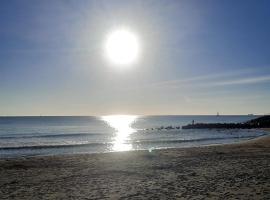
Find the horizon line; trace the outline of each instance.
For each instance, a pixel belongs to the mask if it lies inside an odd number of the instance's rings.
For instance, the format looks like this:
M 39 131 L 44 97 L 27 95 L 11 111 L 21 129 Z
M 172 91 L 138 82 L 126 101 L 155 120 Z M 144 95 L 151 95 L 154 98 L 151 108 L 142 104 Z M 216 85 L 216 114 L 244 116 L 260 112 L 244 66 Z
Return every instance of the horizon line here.
M 217 114 L 149 114 L 145 115 L 135 114 L 107 114 L 103 115 L 0 115 L 0 117 L 99 117 L 104 116 L 121 115 L 127 115 L 144 116 L 181 116 L 217 116 Z M 270 115 L 270 113 L 260 114 L 255 114 L 251 113 L 247 114 L 220 114 L 220 112 L 218 116 L 261 116 Z

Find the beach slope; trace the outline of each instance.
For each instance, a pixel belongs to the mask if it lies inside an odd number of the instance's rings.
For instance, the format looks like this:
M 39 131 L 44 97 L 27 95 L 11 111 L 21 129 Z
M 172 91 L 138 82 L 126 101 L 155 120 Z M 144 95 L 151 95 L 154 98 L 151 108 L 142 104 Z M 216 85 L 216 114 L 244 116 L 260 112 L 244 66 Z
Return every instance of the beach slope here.
M 0 195 L 1 199 L 113 199 L 199 199 L 203 198 L 212 199 L 228 199 L 237 197 L 240 199 L 270 199 L 270 138 L 266 136 L 255 140 L 238 144 L 196 148 L 176 149 L 159 150 L 150 152 L 146 151 L 126 152 L 100 154 L 80 155 L 51 156 L 13 159 L 0 159 Z

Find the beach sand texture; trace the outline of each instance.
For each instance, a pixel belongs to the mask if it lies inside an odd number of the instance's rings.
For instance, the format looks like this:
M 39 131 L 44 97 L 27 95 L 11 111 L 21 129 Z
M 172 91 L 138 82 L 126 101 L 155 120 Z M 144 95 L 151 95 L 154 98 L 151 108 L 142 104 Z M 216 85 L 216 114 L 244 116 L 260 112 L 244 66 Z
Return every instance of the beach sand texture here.
M 101 154 L 79 155 L 51 156 L 14 159 L 0 159 L 0 199 L 114 199 L 226 199 L 270 199 L 270 137 L 263 137 L 258 139 L 240 144 L 181 149 L 156 150 L 151 152 L 145 151 L 111 153 Z

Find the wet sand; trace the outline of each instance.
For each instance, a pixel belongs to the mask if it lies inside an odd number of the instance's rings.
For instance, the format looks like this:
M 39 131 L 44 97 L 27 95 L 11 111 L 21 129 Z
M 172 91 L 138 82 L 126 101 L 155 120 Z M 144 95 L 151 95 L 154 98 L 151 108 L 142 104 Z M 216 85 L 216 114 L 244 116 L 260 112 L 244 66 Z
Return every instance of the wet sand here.
M 266 136 L 258 139 L 238 144 L 195 148 L 177 149 L 158 150 L 150 152 L 146 151 L 126 152 L 100 154 L 80 155 L 49 156 L 14 159 L 0 159 L 0 199 L 114 199 L 226 199 L 270 199 L 270 137 Z

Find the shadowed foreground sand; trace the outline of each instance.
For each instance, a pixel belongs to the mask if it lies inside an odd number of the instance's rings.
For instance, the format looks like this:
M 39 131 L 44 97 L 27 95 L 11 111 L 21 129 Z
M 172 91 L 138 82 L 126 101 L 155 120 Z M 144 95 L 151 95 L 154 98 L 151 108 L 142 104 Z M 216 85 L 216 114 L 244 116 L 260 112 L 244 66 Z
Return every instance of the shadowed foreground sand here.
M 233 145 L 216 146 L 199 148 L 179 149 L 161 150 L 150 153 L 146 151 L 113 153 L 103 154 L 40 157 L 21 159 L 0 160 L 0 199 L 117 199 L 201 199 L 205 198 L 210 199 L 229 199 L 233 198 L 244 199 L 270 199 L 270 137 L 264 137 L 254 141 Z

